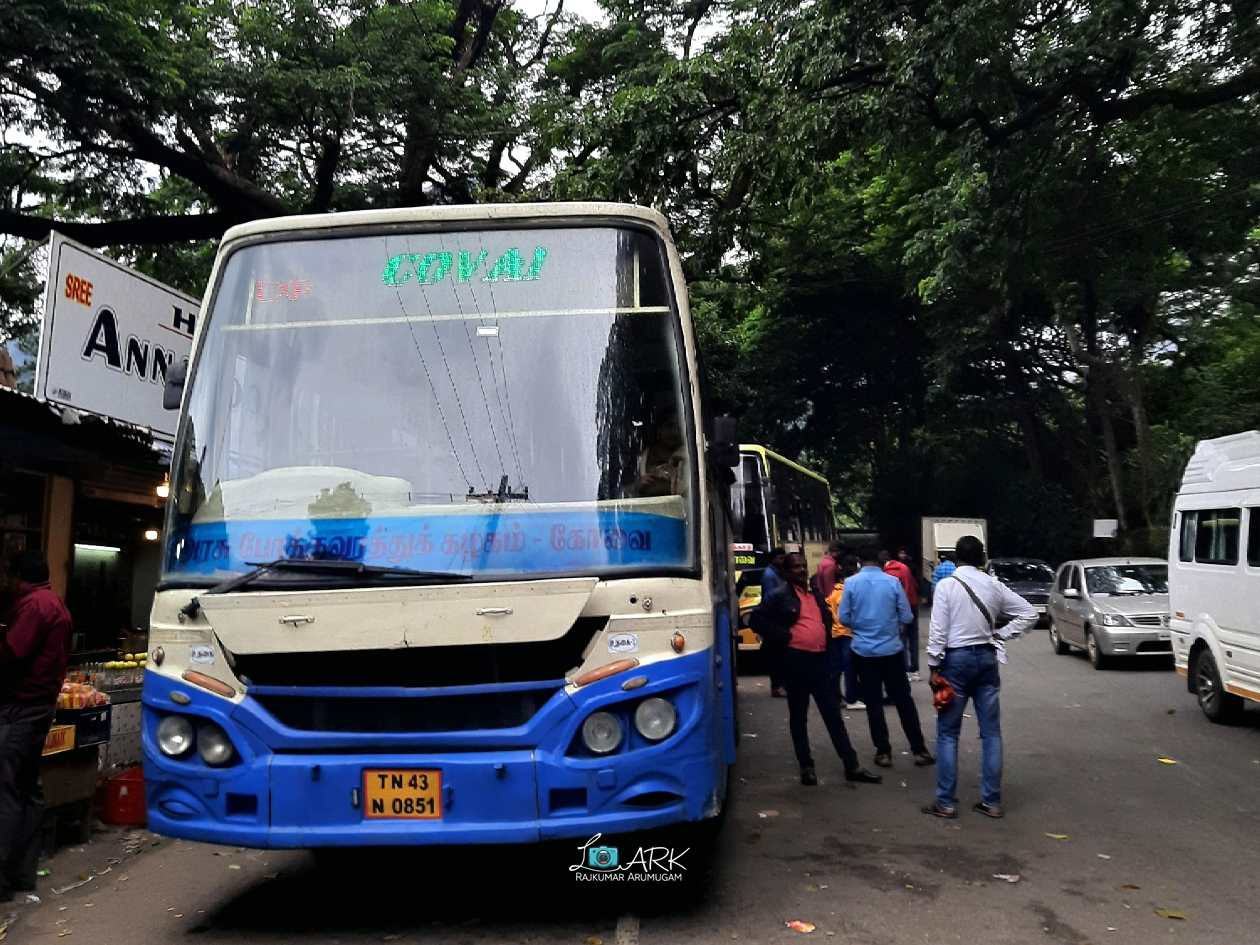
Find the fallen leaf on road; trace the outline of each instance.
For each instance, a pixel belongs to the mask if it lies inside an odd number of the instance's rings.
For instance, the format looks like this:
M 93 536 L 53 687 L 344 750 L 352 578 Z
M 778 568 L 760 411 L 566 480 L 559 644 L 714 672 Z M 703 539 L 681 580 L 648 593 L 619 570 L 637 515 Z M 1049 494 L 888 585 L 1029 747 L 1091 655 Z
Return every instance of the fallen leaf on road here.
M 1118 931 L 1118 929 L 1114 927 L 1108 927 L 1107 926 L 1106 931 L 1110 932 L 1114 932 Z
M 237 864 L 229 864 L 228 869 L 231 870 L 240 870 L 243 868 Z
M 1140 889 L 1141 887 L 1137 885 L 1133 884 L 1122 884 L 1118 889 L 1129 891 L 1135 891 Z
M 1175 765 L 1179 763 L 1176 760 L 1165 756 L 1161 756 L 1156 759 L 1159 763 L 1167 765 Z
M 815 931 L 816 927 L 813 923 L 800 920 L 792 920 L 785 922 L 785 926 L 789 929 L 801 933 L 810 933 Z
M 1111 855 L 1100 853 L 1096 855 L 1100 859 L 1104 860 L 1108 860 L 1112 859 Z
M 751 738 L 756 738 L 758 737 L 757 733 L 742 733 L 744 737 Z
M 1066 834 L 1050 833 L 1048 832 L 1043 835 L 1049 838 L 1058 841 L 1065 841 L 1070 839 L 1070 836 Z
M 999 873 L 997 874 L 993 874 L 993 879 L 1001 880 L 1011 884 L 1018 883 L 1021 878 L 1020 874 L 1011 874 Z
M 1187 917 L 1183 911 L 1158 908 L 1154 910 L 1156 915 L 1166 919 L 1184 921 Z
M 763 819 L 775 817 L 779 816 L 779 811 L 771 809 L 758 812 L 758 817 Z
M 901 780 L 899 785 L 903 788 L 907 788 L 908 786 L 906 781 L 905 780 Z

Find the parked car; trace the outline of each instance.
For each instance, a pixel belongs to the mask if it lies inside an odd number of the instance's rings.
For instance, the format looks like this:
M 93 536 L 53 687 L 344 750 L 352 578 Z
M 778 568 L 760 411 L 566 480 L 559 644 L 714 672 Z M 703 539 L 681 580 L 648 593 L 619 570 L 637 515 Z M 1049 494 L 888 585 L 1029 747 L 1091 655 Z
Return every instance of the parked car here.
M 1039 615 L 1039 625 L 1047 620 L 1048 601 L 1055 577 L 1054 569 L 1047 563 L 1039 559 L 1019 557 L 1000 557 L 990 559 L 986 569 L 989 574 L 995 577 L 1035 607 Z
M 1176 501 L 1169 551 L 1171 630 L 1177 672 L 1185 677 L 1207 718 L 1222 724 L 1240 719 L 1247 701 L 1260 704 L 1260 500 L 1260 431 L 1247 432 L 1200 442 L 1187 465 Z
M 1095 669 L 1103 669 L 1116 657 L 1169 656 L 1172 652 L 1168 622 L 1168 562 L 1153 558 L 1098 558 L 1065 562 L 1059 569 L 1049 603 L 1049 636 L 1056 653 L 1067 654 L 1073 647 L 1085 649 Z

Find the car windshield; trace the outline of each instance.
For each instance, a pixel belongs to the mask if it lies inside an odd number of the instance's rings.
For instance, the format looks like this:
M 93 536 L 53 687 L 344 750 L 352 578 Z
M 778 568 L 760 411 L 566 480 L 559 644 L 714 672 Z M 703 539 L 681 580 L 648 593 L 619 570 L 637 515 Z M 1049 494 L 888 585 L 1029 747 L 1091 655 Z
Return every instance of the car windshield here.
M 1086 567 L 1085 572 L 1088 591 L 1093 596 L 1121 596 L 1163 594 L 1168 593 L 1168 570 L 1165 564 L 1129 564 Z
M 695 463 L 677 312 L 672 302 L 663 247 L 655 235 L 602 225 L 589 228 L 454 230 L 263 242 L 241 248 L 228 258 L 212 302 L 174 463 L 163 578 L 214 583 L 250 569 L 250 563 L 282 559 L 347 560 L 380 566 L 503 577 L 691 568 L 694 554 L 690 528 Z M 290 568 L 267 576 L 282 583 Z
M 993 570 L 997 577 L 1007 583 L 1025 582 L 1030 583 L 1052 583 L 1055 574 L 1048 564 L 1038 561 L 994 561 Z

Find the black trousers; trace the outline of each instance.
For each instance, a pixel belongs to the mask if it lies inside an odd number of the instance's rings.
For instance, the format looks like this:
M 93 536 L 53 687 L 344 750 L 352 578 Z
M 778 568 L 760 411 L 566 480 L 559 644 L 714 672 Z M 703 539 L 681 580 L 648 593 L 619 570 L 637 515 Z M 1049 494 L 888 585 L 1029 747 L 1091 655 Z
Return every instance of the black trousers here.
M 868 657 L 853 653 L 853 658 L 863 699 L 867 706 L 867 714 L 871 738 L 877 754 L 891 754 L 891 746 L 881 696 L 885 687 L 898 712 L 902 728 L 914 753 L 927 751 L 917 711 L 906 675 L 904 651 L 899 651 L 888 656 Z
M 44 805 L 40 776 L 40 762 L 44 743 L 54 716 L 54 706 L 6 704 L 0 706 L 0 888 L 35 887 L 39 846 L 38 839 Z
M 843 763 L 846 772 L 855 771 L 859 766 L 857 756 L 849 739 L 840 709 L 833 676 L 829 671 L 826 653 L 812 653 L 788 648 L 783 655 L 780 667 L 786 687 L 789 713 L 789 728 L 797 760 L 802 768 L 814 766 L 809 742 L 807 724 L 810 698 L 815 702 L 837 753 Z

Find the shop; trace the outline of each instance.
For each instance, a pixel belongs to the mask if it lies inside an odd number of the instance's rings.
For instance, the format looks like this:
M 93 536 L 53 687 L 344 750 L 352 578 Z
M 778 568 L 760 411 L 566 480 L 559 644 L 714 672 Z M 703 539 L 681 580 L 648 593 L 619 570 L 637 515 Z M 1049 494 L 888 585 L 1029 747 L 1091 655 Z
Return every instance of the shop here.
M 162 515 L 168 457 L 147 433 L 105 419 L 53 406 L 11 389 L 0 388 L 0 570 L 17 551 L 36 547 L 48 558 L 52 587 L 66 602 L 74 622 L 68 681 L 46 749 L 43 780 L 50 807 L 77 810 L 91 799 L 99 779 L 140 761 L 140 695 L 149 613 L 160 564 Z

